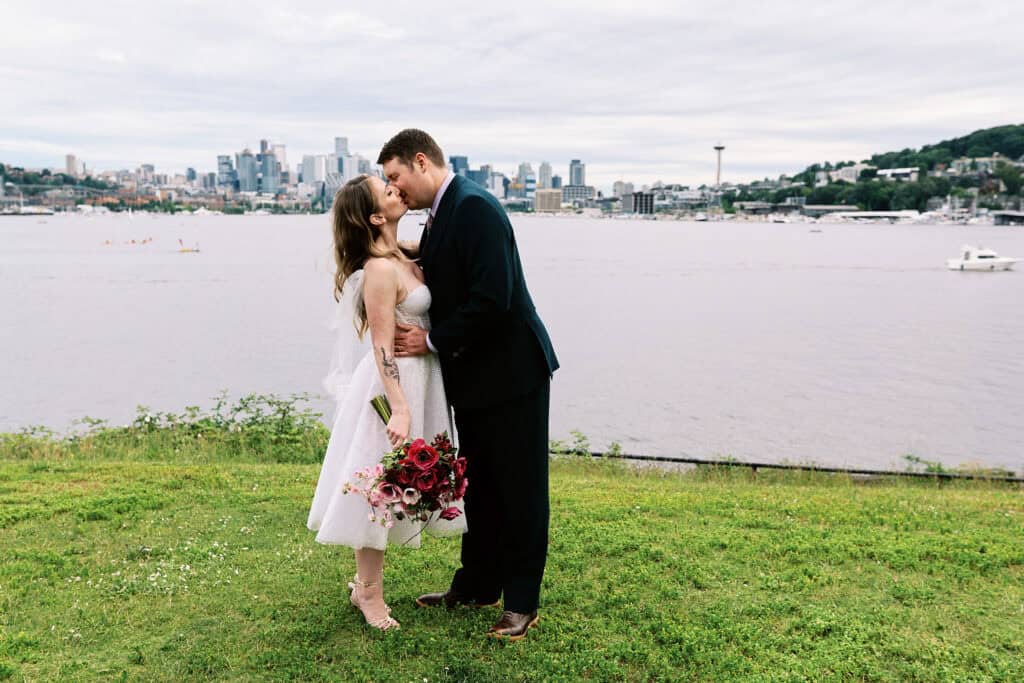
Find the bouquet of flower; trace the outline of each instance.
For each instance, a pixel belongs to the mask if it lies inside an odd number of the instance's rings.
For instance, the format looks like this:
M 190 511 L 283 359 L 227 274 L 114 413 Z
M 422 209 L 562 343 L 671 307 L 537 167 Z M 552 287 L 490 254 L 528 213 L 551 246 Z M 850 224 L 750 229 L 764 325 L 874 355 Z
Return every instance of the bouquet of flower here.
M 436 511 L 442 519 L 451 520 L 463 514 L 454 504 L 463 498 L 467 485 L 465 458 L 459 456 L 447 433 L 443 432 L 435 436 L 430 444 L 421 438 L 407 442 L 384 455 L 380 463 L 355 472 L 355 482 L 346 483 L 343 488 L 344 493 L 356 493 L 365 497 L 371 508 L 368 518 L 390 529 L 396 520 L 409 519 L 427 522 Z M 386 397 L 378 396 L 370 401 L 386 425 L 391 413 Z

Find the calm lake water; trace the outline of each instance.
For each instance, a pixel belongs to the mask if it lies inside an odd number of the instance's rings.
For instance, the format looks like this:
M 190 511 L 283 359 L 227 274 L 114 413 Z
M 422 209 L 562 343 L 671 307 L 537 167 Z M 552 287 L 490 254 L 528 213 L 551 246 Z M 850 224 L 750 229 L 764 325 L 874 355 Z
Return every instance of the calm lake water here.
M 943 268 L 963 243 L 980 243 L 1006 255 L 1024 257 L 1024 229 L 1007 227 L 654 222 L 523 217 L 514 219 L 529 285 L 563 364 L 552 387 L 552 438 L 564 438 L 578 428 L 600 449 L 617 440 L 630 453 L 903 468 L 905 453 L 953 465 L 973 462 L 1024 470 L 1024 272 L 958 273 Z M 126 423 L 139 405 L 175 412 L 192 403 L 207 406 L 216 392 L 318 392 L 332 342 L 326 323 L 333 305 L 327 216 L 268 217 L 115 215 L 0 218 L 0 432 L 40 423 L 63 430 L 85 415 Z M 406 217 L 401 237 L 417 238 L 419 217 Z M 178 254 L 178 239 L 202 247 L 199 254 Z M 333 406 L 321 398 L 314 406 L 329 416 Z M 124 243 L 153 237 L 145 246 Z

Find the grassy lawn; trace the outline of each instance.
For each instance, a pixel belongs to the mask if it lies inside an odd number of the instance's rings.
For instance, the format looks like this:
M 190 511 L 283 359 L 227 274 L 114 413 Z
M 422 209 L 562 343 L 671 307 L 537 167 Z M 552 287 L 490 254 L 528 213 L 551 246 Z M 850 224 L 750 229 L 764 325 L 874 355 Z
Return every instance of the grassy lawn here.
M 158 427 L 100 431 L 85 439 L 58 442 L 29 434 L 0 440 L 0 680 L 540 681 L 755 680 L 1024 680 L 1024 496 L 1019 488 L 986 484 L 879 481 L 861 484 L 844 477 L 700 470 L 683 475 L 632 471 L 614 465 L 563 457 L 553 462 L 551 544 L 540 626 L 520 643 L 502 644 L 482 637 L 498 610 L 417 610 L 412 599 L 422 591 L 444 588 L 458 560 L 458 540 L 428 538 L 421 550 L 389 550 L 385 589 L 403 630 L 384 635 L 366 629 L 343 588 L 355 569 L 349 549 L 318 546 L 304 525 L 319 467 L 314 461 L 324 434 L 289 436 L 291 446 L 241 442 L 206 425 L 206 434 Z

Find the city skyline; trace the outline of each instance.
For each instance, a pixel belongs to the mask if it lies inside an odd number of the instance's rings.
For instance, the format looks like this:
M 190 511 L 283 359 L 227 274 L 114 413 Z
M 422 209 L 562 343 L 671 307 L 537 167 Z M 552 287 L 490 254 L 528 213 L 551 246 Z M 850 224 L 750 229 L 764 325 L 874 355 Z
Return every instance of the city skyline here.
M 240 149 L 217 154 L 212 164 L 190 163 L 182 167 L 164 168 L 150 162 L 136 162 L 110 168 L 101 168 L 73 152 L 63 154 L 64 161 L 36 166 L 22 166 L 0 157 L 0 163 L 39 170 L 43 169 L 75 176 L 89 175 L 95 177 L 142 170 L 161 176 L 211 175 L 218 177 L 218 184 L 222 184 L 225 172 L 234 172 L 236 180 L 241 180 L 240 191 L 255 191 L 255 174 L 267 173 L 262 166 L 249 167 L 258 156 L 272 155 L 280 166 L 275 171 L 291 177 L 293 185 L 297 174 L 306 182 L 314 181 L 322 182 L 328 172 L 340 172 L 346 179 L 357 173 L 379 172 L 380 166 L 365 156 L 349 149 L 347 136 L 334 136 L 334 149 L 330 152 L 320 151 L 302 155 L 300 160 L 289 162 L 286 152 L 288 145 L 261 138 L 258 145 L 244 145 Z M 521 161 L 515 164 L 515 170 L 499 168 L 485 160 L 472 160 L 466 155 L 446 154 L 449 168 L 458 174 L 476 165 L 475 171 L 484 168 L 511 179 L 529 176 L 530 183 L 537 189 L 550 189 L 554 179 L 556 189 L 563 184 L 576 185 L 594 185 L 586 180 L 586 163 L 575 157 L 563 164 L 553 163 L 546 159 Z M 651 183 L 634 183 L 622 177 L 618 177 L 605 187 L 594 186 L 607 195 L 615 192 L 614 188 L 623 183 L 640 187 L 660 182 L 674 184 L 675 180 L 659 178 Z M 359 164 L 354 172 L 342 167 L 351 159 Z M 534 172 L 532 165 L 539 162 L 539 170 Z M 336 169 L 332 167 L 332 163 L 340 163 Z M 699 183 L 710 187 L 715 183 Z
M 397 2 L 384 14 L 361 13 L 319 1 L 295 9 L 258 1 L 244 12 L 204 3 L 90 6 L 56 0 L 41 6 L 19 5 L 7 9 L 0 30 L 0 91 L 0 158 L 17 165 L 60 167 L 65 154 L 75 154 L 99 170 L 149 163 L 171 172 L 214 169 L 216 157 L 266 138 L 287 142 L 291 165 L 343 130 L 355 151 L 373 161 L 381 144 L 402 127 L 417 126 L 434 134 L 447 155 L 462 155 L 510 173 L 523 161 L 547 161 L 562 170 L 573 157 L 586 159 L 589 183 L 607 190 L 617 179 L 645 185 L 657 180 L 695 185 L 714 183 L 716 141 L 727 145 L 721 181 L 742 182 L 796 172 L 817 161 L 860 160 L 878 152 L 914 147 L 1019 119 L 1024 103 L 1016 34 L 1024 13 L 1017 5 L 973 7 L 941 0 L 924 10 L 875 0 L 854 4 L 825 0 L 812 6 L 797 2 L 725 3 L 702 13 L 657 0 L 638 7 L 569 2 L 555 7 L 524 1 L 515 12 L 469 4 L 456 8 Z

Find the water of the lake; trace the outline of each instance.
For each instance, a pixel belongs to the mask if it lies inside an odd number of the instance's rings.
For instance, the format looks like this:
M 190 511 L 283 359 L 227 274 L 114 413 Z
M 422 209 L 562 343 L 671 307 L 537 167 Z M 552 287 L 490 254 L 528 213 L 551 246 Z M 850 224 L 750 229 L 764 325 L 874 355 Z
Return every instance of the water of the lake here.
M 552 438 L 564 438 L 579 428 L 598 450 L 617 440 L 630 453 L 906 469 L 906 453 L 952 465 L 975 463 L 1024 471 L 1024 272 L 960 273 L 943 268 L 964 243 L 981 243 L 1005 255 L 1024 257 L 1024 229 L 991 226 L 696 223 L 517 217 L 514 221 L 530 288 L 563 364 L 552 385 Z M 332 340 L 325 325 L 332 307 L 328 217 L 135 216 L 0 218 L 0 433 L 42 423 L 62 430 L 84 415 L 128 423 L 138 404 L 175 412 L 190 404 L 208 405 L 215 394 L 319 392 Z M 403 220 L 401 238 L 418 237 L 417 216 Z M 179 237 L 187 246 L 200 245 L 201 253 L 177 253 Z M 321 399 L 313 405 L 330 416 L 332 405 Z

